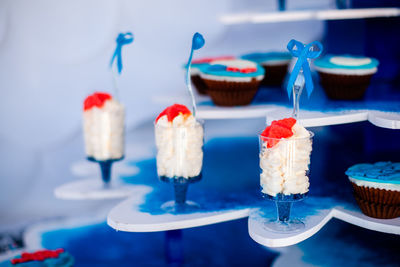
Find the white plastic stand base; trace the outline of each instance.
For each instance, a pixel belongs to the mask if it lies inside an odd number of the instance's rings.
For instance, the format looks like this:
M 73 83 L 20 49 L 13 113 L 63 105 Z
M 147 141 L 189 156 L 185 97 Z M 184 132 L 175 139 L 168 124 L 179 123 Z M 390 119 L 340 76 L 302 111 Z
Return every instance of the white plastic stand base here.
M 91 179 L 86 179 L 68 183 L 58 187 L 53 191 L 56 197 L 61 199 L 76 200 L 90 200 L 111 199 L 124 198 L 130 196 L 134 194 L 138 194 L 142 195 L 152 190 L 148 187 L 143 185 L 133 185 L 120 182 L 117 180 L 111 180 L 110 184 L 106 186 L 100 178 L 95 178 Z

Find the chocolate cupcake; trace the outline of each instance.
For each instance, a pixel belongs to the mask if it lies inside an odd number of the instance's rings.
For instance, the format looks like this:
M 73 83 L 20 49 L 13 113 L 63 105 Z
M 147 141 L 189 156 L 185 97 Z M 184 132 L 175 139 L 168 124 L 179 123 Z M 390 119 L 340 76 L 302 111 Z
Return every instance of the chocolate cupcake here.
M 332 99 L 343 100 L 353 100 L 362 99 L 370 83 L 371 78 L 377 71 L 377 67 L 379 63 L 377 59 L 359 56 L 341 55 L 326 55 L 325 57 L 315 60 L 314 63 L 315 68 L 318 72 L 320 77 L 320 82 L 328 97 Z
M 290 53 L 284 52 L 269 52 L 261 53 L 263 52 L 259 52 L 255 53 L 246 54 L 241 56 L 242 59 L 249 60 L 257 63 L 261 65 L 265 69 L 265 73 L 268 73 L 261 82 L 261 85 L 267 86 L 280 87 L 282 86 L 286 75 L 287 74 L 289 65 L 292 57 Z
M 378 162 L 374 164 L 358 164 L 351 167 L 346 171 L 350 181 L 352 183 L 354 195 L 361 210 L 365 215 L 376 218 L 385 219 L 395 218 L 400 216 L 400 163 L 384 162 Z
M 191 79 L 194 86 L 199 94 L 203 95 L 207 95 L 207 86 L 200 76 L 200 72 L 201 73 L 203 68 L 207 67 L 213 61 L 220 60 L 233 59 L 236 57 L 230 56 L 222 56 L 220 57 L 212 57 L 197 59 L 193 60 L 191 66 Z M 186 68 L 186 63 L 184 66 L 185 70 Z
M 240 59 L 233 59 L 229 60 L 212 61 L 210 65 L 202 70 L 201 77 L 207 85 L 207 91 L 216 106 L 228 106 L 247 105 L 251 103 L 259 87 L 259 85 L 264 76 L 265 71 L 260 65 L 254 62 Z

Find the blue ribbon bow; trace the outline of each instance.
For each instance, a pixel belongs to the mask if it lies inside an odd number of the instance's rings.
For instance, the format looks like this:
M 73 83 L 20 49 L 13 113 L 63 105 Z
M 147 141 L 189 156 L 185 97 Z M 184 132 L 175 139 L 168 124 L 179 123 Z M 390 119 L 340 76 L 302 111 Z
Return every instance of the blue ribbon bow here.
M 288 97 L 290 98 L 294 84 L 298 75 L 299 75 L 301 68 L 303 70 L 308 97 L 310 96 L 314 88 L 310 69 L 308 59 L 314 59 L 318 57 L 321 53 L 323 49 L 323 47 L 321 43 L 317 41 L 312 42 L 306 45 L 296 40 L 293 39 L 288 43 L 287 48 L 293 57 L 298 57 L 297 61 L 290 75 L 288 83 L 287 88 Z M 314 46 L 318 47 L 318 51 L 313 51 L 312 48 Z
M 110 62 L 110 66 L 111 68 L 116 57 L 117 59 L 117 65 L 118 73 L 120 74 L 122 70 L 123 67 L 122 62 L 122 46 L 132 43 L 134 39 L 133 34 L 130 32 L 126 32 L 128 33 L 120 33 L 117 38 L 116 41 L 117 45 L 111 60 Z

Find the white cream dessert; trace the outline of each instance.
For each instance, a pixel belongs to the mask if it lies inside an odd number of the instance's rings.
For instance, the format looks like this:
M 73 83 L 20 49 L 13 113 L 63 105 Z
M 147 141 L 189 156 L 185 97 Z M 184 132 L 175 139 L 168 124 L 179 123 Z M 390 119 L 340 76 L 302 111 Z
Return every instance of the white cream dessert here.
M 260 165 L 262 172 L 260 176 L 260 183 L 262 188 L 262 192 L 273 197 L 280 193 L 285 195 L 298 194 L 303 194 L 309 191 L 309 180 L 307 174 L 309 168 L 312 145 L 311 134 L 293 118 L 290 118 L 272 122 L 271 126 L 268 126 L 260 136 L 261 147 L 260 156 Z
M 106 93 L 102 93 L 96 92 L 85 99 L 84 103 L 83 122 L 85 146 L 87 156 L 99 161 L 122 158 L 124 154 L 124 126 L 125 110 L 123 105 Z
M 157 151 L 157 171 L 159 176 L 163 176 L 171 178 L 178 177 L 182 177 L 188 179 L 198 176 L 201 172 L 203 159 L 203 152 L 202 148 L 204 131 L 201 123 L 199 123 L 184 105 L 174 104 L 163 111 L 157 118 L 155 122 L 155 136 Z

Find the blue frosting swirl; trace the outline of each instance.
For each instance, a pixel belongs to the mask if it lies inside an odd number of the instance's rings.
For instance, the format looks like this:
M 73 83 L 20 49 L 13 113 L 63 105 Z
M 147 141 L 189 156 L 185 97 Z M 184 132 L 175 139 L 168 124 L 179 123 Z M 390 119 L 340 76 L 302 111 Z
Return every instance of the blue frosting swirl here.
M 264 75 L 265 71 L 263 67 L 255 62 L 251 62 L 255 64 L 256 71 L 254 72 L 246 73 L 240 72 L 228 71 L 227 68 L 230 65 L 224 65 L 218 64 L 210 65 L 202 69 L 202 72 L 209 75 L 221 76 L 234 77 L 256 77 L 262 75 Z
M 344 55 L 332 55 L 328 54 L 321 58 L 315 60 L 314 63 L 315 66 L 321 68 L 338 69 L 336 68 L 345 69 L 368 69 L 375 68 L 379 65 L 379 61 L 377 59 L 373 58 L 368 58 L 372 60 L 371 61 L 370 63 L 361 65 L 354 66 L 350 65 L 344 65 L 332 63 L 330 60 L 334 57 L 341 57 L 359 59 L 363 58 L 367 58 L 369 57 L 359 56 L 355 56 L 346 54 Z
M 390 162 L 379 162 L 372 164 L 364 163 L 355 165 L 350 167 L 345 173 L 350 177 L 355 179 L 373 182 L 382 183 L 400 184 L 400 163 L 394 163 Z
M 292 57 L 290 53 L 286 52 L 254 52 L 256 53 L 251 53 L 243 55 L 240 58 L 258 63 L 266 62 L 270 61 L 285 60 L 290 60 Z

